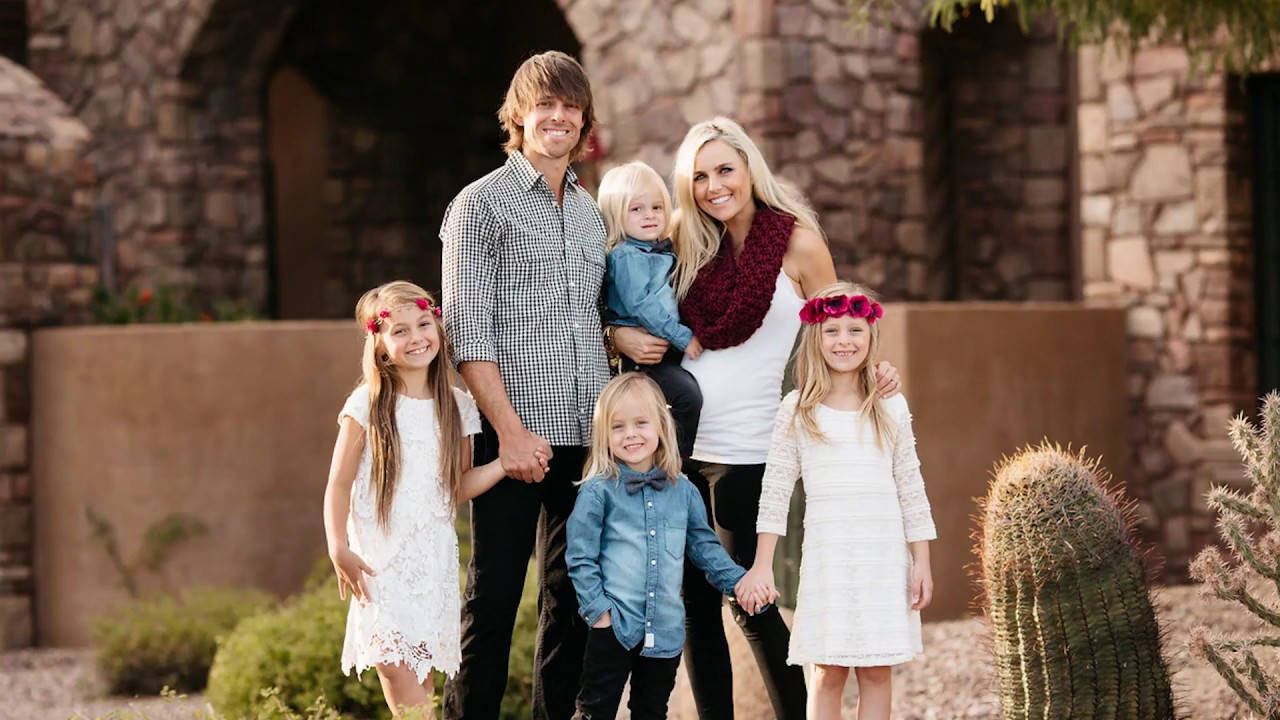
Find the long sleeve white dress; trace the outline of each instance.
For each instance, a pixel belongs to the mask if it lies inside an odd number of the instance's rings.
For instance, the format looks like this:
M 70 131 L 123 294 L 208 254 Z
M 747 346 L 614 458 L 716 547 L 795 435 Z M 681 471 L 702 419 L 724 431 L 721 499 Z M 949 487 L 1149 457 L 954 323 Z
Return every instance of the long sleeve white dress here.
M 819 405 L 815 415 L 826 442 L 807 434 L 799 420 L 792 421 L 799 393 L 793 391 L 784 398 L 776 417 L 759 507 L 758 531 L 785 535 L 790 498 L 798 477 L 804 476 L 805 513 L 799 586 L 788 657 L 789 664 L 813 663 L 851 667 L 887 666 L 906 662 L 922 651 L 919 611 L 910 610 L 909 583 L 911 563 L 908 543 L 937 537 L 920 470 L 907 402 L 900 394 L 883 401 L 894 423 L 892 441 L 879 449 L 870 420 L 857 411 L 842 411 Z

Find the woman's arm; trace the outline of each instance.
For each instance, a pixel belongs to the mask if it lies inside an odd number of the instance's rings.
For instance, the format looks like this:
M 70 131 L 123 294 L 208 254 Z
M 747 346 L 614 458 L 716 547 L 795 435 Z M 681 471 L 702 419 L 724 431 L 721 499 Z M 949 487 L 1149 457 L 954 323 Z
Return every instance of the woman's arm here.
M 370 599 L 364 576 L 375 574 L 364 561 L 349 549 L 347 541 L 347 518 L 350 510 L 351 492 L 360 459 L 364 448 L 365 432 L 358 422 L 349 416 L 343 416 L 331 462 L 331 466 L 324 496 L 324 522 L 329 555 L 337 575 L 340 598 L 345 599 L 348 588 L 354 597 L 362 601 Z

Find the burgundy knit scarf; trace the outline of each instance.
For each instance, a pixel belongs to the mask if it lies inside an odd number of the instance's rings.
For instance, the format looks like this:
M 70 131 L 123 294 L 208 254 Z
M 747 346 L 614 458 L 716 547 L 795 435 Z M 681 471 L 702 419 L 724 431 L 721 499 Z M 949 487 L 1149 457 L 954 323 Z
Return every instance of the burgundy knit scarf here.
M 738 345 L 747 340 L 761 325 L 770 306 L 795 219 L 765 206 L 758 206 L 740 256 L 734 258 L 731 239 L 723 237 L 716 257 L 701 269 L 680 306 L 681 316 L 704 347 L 710 349 L 721 349 Z

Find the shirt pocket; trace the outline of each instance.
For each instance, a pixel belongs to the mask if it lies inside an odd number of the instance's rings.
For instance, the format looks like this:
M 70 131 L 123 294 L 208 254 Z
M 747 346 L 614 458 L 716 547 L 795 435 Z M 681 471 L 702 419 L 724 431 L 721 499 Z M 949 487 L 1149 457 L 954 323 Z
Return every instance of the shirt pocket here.
M 553 301 L 557 289 L 558 267 L 563 264 L 563 253 L 555 242 L 516 227 L 505 240 L 499 255 L 499 268 L 497 275 L 498 304 L 514 315 L 520 316 L 538 314 L 539 308 Z
M 669 521 L 664 524 L 664 547 L 668 555 L 673 559 L 681 560 L 684 556 L 687 528 L 686 524 L 673 521 Z

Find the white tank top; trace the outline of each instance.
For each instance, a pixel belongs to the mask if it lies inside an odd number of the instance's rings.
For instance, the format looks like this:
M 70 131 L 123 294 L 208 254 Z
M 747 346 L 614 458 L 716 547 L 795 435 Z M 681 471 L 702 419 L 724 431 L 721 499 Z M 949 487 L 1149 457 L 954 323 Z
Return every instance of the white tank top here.
M 782 380 L 800 325 L 799 312 L 805 301 L 796 294 L 790 278 L 780 270 L 770 306 L 760 327 L 742 344 L 718 350 L 706 350 L 695 360 L 684 359 L 682 365 L 698 380 L 704 400 L 692 457 L 701 461 L 740 465 L 764 463 L 767 458 L 775 416 L 780 405 Z

